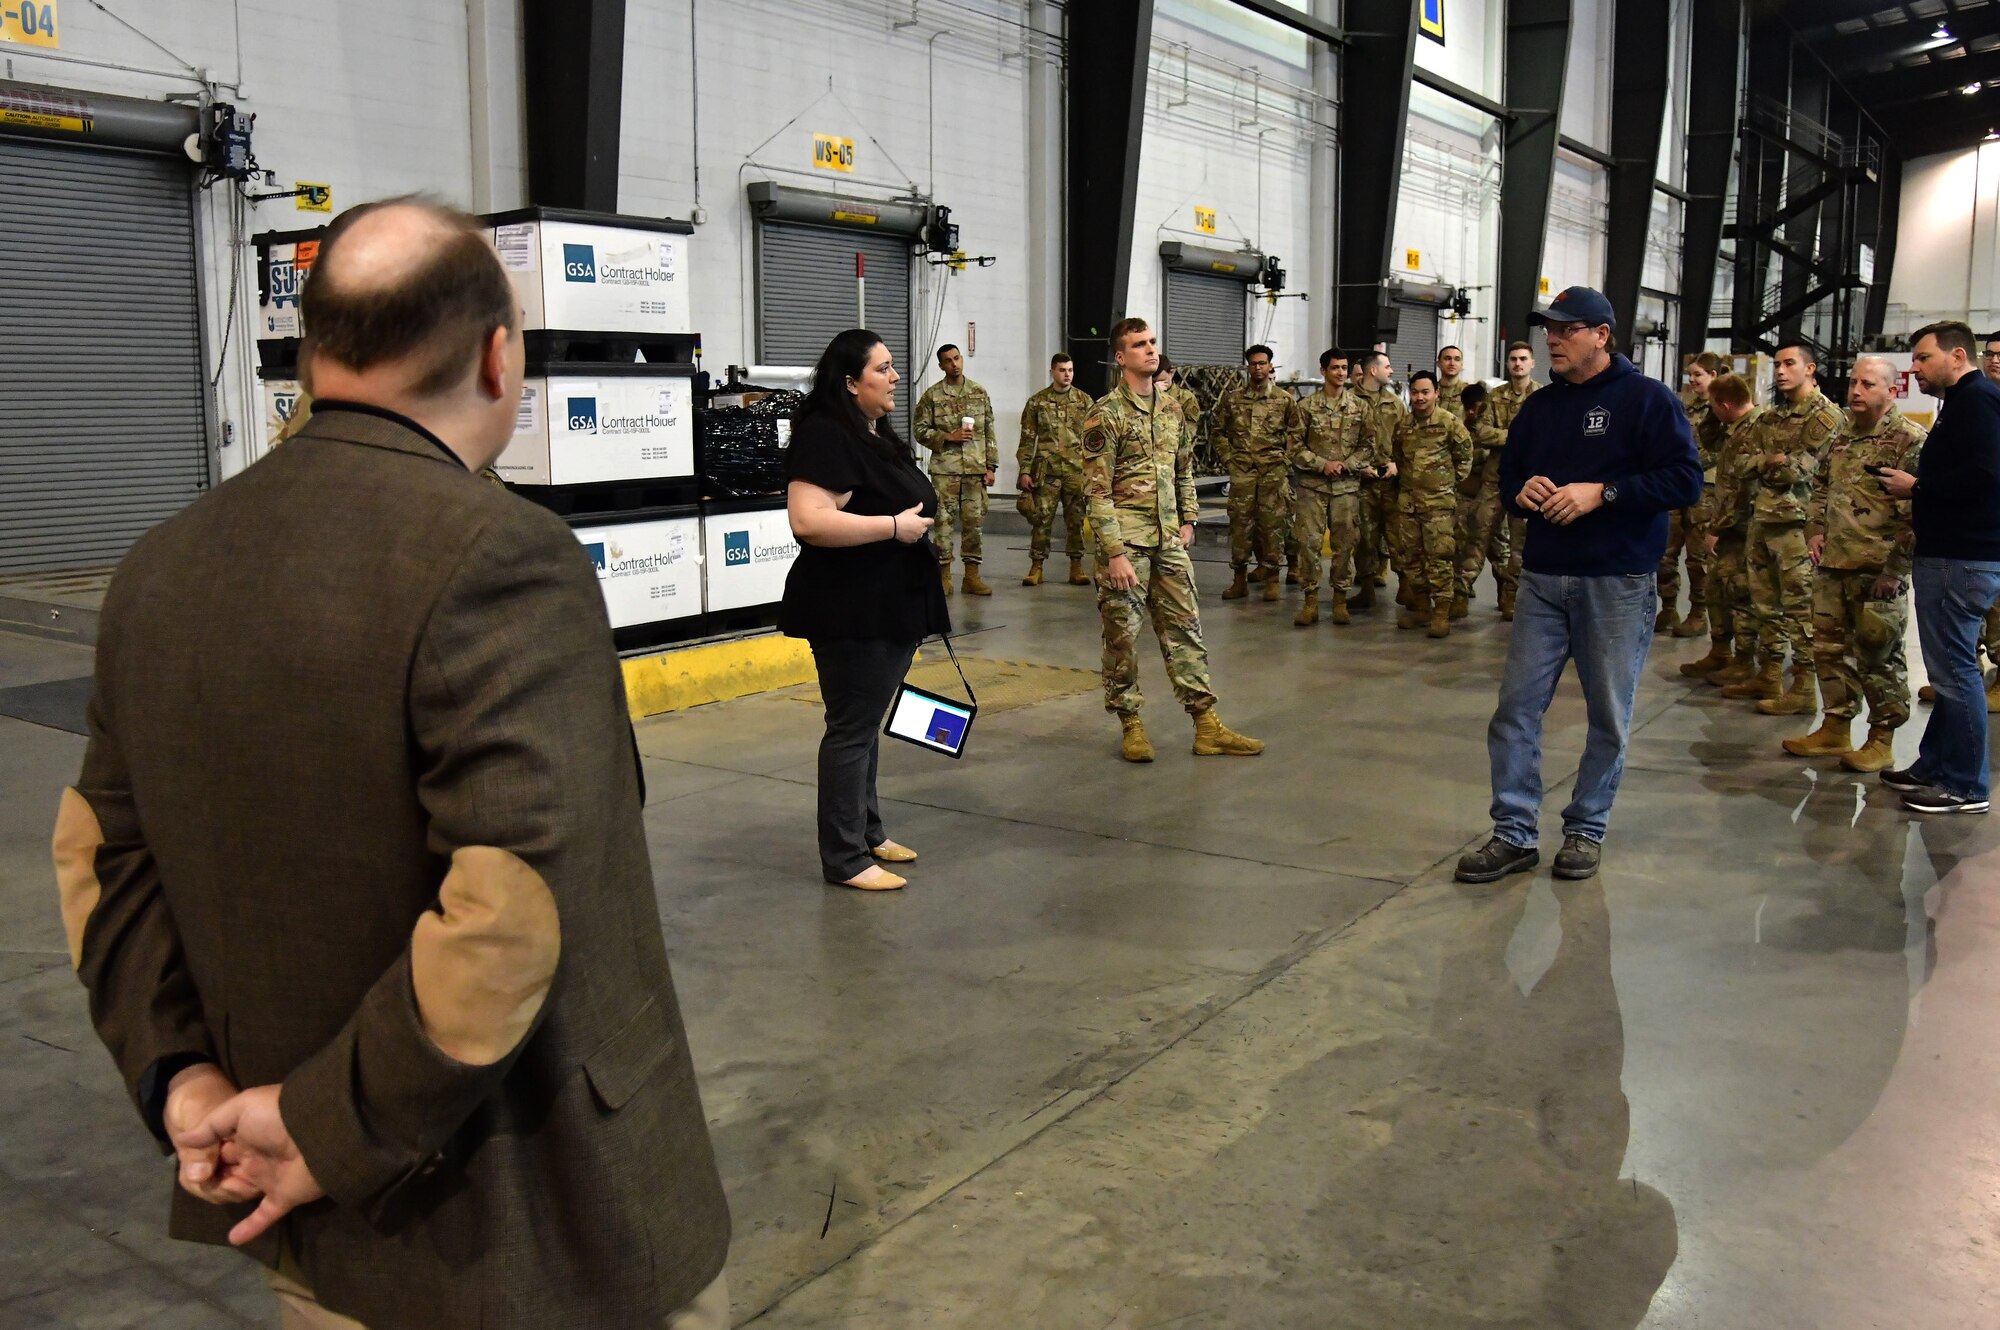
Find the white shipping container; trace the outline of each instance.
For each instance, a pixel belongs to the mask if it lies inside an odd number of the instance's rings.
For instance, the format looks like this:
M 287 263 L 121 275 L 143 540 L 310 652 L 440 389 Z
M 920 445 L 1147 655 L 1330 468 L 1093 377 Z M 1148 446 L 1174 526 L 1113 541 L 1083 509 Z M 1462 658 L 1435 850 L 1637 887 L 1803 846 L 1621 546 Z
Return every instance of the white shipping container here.
M 692 334 L 685 247 L 688 237 L 670 232 L 543 220 L 498 223 L 493 229 L 493 243 L 512 279 L 525 311 L 525 329 L 674 334 Z
M 525 381 L 512 442 L 495 465 L 503 479 L 516 484 L 563 485 L 692 477 L 695 471 L 692 379 L 682 375 L 585 374 L 536 376 Z
M 577 528 L 573 531 L 584 547 L 595 568 L 613 628 L 622 628 L 692 617 L 703 611 L 700 518 L 692 516 Z
M 778 508 L 705 515 L 702 519 L 707 608 L 712 612 L 775 603 L 782 598 L 788 573 L 800 550 L 790 527 L 786 509 Z

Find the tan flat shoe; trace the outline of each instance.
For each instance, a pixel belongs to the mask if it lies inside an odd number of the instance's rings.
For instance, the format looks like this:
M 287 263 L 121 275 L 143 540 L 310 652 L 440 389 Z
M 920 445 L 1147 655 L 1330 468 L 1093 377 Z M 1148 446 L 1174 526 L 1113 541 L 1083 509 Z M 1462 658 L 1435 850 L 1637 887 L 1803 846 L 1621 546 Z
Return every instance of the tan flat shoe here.
M 872 849 L 871 854 L 880 861 L 892 863 L 905 863 L 917 861 L 918 856 L 916 852 L 891 840 L 886 840 Z
M 855 889 L 873 891 L 883 891 L 903 888 L 907 883 L 906 879 L 876 866 L 871 866 L 860 874 L 839 884 Z

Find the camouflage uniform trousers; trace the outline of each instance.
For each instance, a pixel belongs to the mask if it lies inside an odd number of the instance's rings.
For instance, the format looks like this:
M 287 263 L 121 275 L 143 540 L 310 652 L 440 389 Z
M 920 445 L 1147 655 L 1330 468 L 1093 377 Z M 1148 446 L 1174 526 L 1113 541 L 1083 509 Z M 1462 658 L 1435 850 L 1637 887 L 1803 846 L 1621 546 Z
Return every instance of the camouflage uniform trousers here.
M 1521 573 L 1527 530 L 1527 518 L 1507 513 L 1505 520 L 1507 531 L 1507 559 L 1504 572 L 1496 575 L 1501 585 L 1518 587 Z
M 952 562 L 955 536 L 964 562 L 969 565 L 981 564 L 983 555 L 983 523 L 987 514 L 988 496 L 981 474 L 965 475 L 933 475 L 932 480 L 938 495 L 938 513 L 932 538 L 942 563 Z
M 1828 718 L 1846 722 L 1855 718 L 1858 700 L 1865 695 L 1871 727 L 1898 728 L 1909 719 L 1910 699 L 1904 644 L 1908 613 L 1908 598 L 1900 594 L 1888 599 L 1875 599 L 1870 592 L 1879 572 L 1819 569 L 1814 574 L 1812 652 Z
M 1751 610 L 1744 536 L 1733 532 L 1720 533 L 1715 553 L 1709 557 L 1706 590 L 1709 628 L 1712 640 L 1730 642 L 1733 652 L 1746 659 L 1754 652 L 1756 644 L 1756 620 Z
M 1032 494 L 1034 513 L 1030 539 L 1031 561 L 1040 563 L 1049 553 L 1055 515 L 1059 506 L 1063 512 L 1066 554 L 1073 560 L 1082 558 L 1084 551 L 1083 532 L 1086 513 L 1083 472 L 1080 467 L 1061 461 L 1044 461 L 1035 469 L 1036 484 Z
M 1307 590 L 1317 589 L 1321 572 L 1322 548 L 1330 542 L 1329 584 L 1333 595 L 1344 599 L 1351 590 L 1350 566 L 1356 561 L 1363 495 L 1355 492 L 1335 494 L 1308 482 L 1295 484 L 1296 494 L 1292 535 L 1298 551 L 1298 570 L 1301 583 Z
M 1391 532 L 1395 486 L 1391 480 L 1363 481 L 1359 499 L 1359 538 L 1355 555 L 1356 585 L 1370 585 L 1375 577 L 1385 575 L 1390 569 L 1389 544 Z
M 1456 583 L 1457 542 L 1455 527 L 1456 510 L 1452 495 L 1435 497 L 1404 496 L 1400 498 L 1397 515 L 1399 531 L 1399 572 L 1412 578 L 1419 594 L 1449 597 Z
M 1685 552 L 1690 611 L 1705 604 L 1708 558 L 1704 550 L 1704 538 L 1693 519 L 1695 510 L 1691 508 L 1671 511 L 1669 539 L 1658 568 L 1658 593 L 1663 606 L 1670 609 L 1677 608 L 1681 582 L 1680 573 L 1681 555 Z
M 1138 680 L 1138 645 L 1149 619 L 1164 659 L 1168 678 L 1180 706 L 1194 716 L 1215 706 L 1201 629 L 1192 562 L 1185 548 L 1175 540 L 1158 549 L 1125 545 L 1124 552 L 1139 579 L 1135 588 L 1119 591 L 1109 586 L 1104 570 L 1097 575 L 1098 600 L 1103 640 L 1102 670 L 1107 711 L 1121 716 L 1139 713 L 1143 700 Z
M 1290 510 L 1288 464 L 1281 458 L 1274 462 L 1232 460 L 1229 470 L 1230 488 L 1227 506 L 1230 523 L 1232 567 L 1247 567 L 1254 552 L 1257 562 L 1267 568 L 1281 565 Z
M 1469 597 L 1484 565 L 1491 562 L 1497 583 L 1505 584 L 1505 570 L 1510 558 L 1508 543 L 1508 523 L 1504 520 L 1498 488 L 1482 487 L 1477 495 L 1459 497 L 1456 516 L 1458 547 L 1456 592 Z
M 1807 551 L 1803 522 L 1763 523 L 1753 521 L 1746 547 L 1753 614 L 1757 622 L 1759 650 L 1765 663 L 1782 662 L 1789 647 L 1794 669 L 1803 669 L 1812 658 L 1811 637 L 1814 568 Z

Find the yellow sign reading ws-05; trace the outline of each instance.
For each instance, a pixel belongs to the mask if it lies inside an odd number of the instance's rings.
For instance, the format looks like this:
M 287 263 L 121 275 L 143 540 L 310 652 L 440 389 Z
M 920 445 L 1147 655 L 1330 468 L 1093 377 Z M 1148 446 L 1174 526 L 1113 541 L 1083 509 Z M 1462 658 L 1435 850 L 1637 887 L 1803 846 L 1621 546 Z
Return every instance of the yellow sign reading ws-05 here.
M 1405 252 L 1404 260 L 1406 269 L 1414 271 L 1420 269 L 1422 265 L 1421 250 L 1409 247 Z
M 1193 208 L 1195 229 L 1200 232 L 1207 234 L 1215 234 L 1217 229 L 1217 210 L 1197 206 Z
M 54 48 L 60 45 L 56 2 L 52 0 L 0 0 L 0 41 Z
M 817 169 L 852 173 L 855 163 L 855 147 L 852 139 L 819 133 L 813 135 L 813 165 Z

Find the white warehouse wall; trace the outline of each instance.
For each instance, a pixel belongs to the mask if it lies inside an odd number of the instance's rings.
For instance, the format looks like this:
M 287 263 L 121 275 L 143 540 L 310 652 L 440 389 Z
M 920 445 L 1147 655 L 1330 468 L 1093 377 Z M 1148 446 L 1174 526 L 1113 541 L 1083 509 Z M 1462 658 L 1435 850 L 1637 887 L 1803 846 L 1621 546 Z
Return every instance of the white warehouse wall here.
M 1885 334 L 1903 334 L 1941 318 L 1965 319 L 1981 334 L 2000 325 L 2000 193 L 2000 140 L 1958 152 L 1912 159 L 1904 164 L 1896 253 L 1890 284 Z

